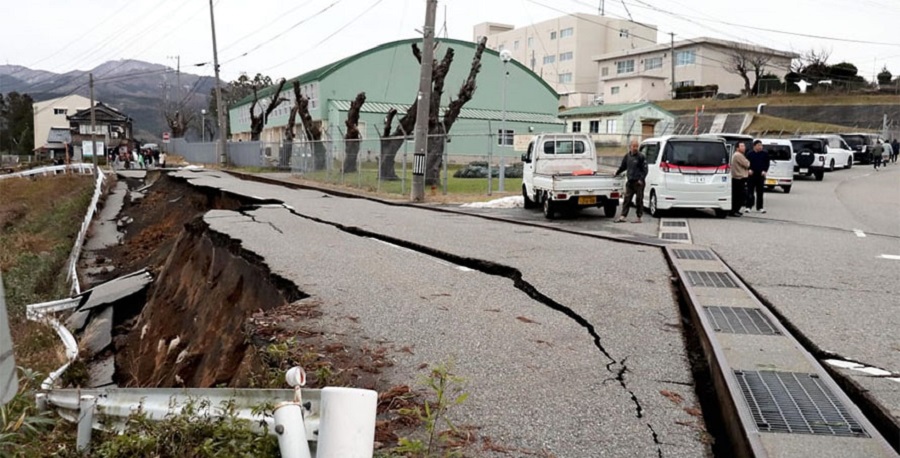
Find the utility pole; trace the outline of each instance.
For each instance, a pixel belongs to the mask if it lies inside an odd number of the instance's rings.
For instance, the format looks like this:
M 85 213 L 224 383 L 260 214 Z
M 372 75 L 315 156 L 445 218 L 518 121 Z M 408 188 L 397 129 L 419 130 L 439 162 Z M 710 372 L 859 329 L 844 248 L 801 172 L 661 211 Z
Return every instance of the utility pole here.
M 96 127 L 95 112 L 94 85 L 93 74 L 89 74 L 90 95 L 91 113 L 90 111 L 91 123 L 91 127 L 92 157 L 92 161 L 95 173 L 98 171 L 98 154 L 95 136 Z
M 180 83 L 180 54 L 175 56 L 167 56 L 167 58 L 176 60 L 176 83 L 177 87 L 176 92 L 176 99 L 181 103 L 181 89 L 182 87 Z
M 600 16 L 605 16 L 605 2 L 604 0 L 600 0 L 599 5 L 598 11 Z
M 227 130 L 225 124 L 225 114 L 222 99 L 222 93 L 220 81 L 220 72 L 218 60 L 215 28 L 214 19 L 213 0 L 209 0 L 214 61 L 217 115 L 218 119 L 218 131 L 219 135 L 218 144 L 218 148 L 219 161 L 221 165 L 225 166 L 227 161 L 226 140 Z
M 432 84 L 434 27 L 436 16 L 437 0 L 426 0 L 426 17 L 423 29 L 423 44 L 419 88 L 417 102 L 417 115 L 414 136 L 415 147 L 413 169 L 413 178 L 411 200 L 415 202 L 420 202 L 424 200 L 424 193 L 429 113 Z
M 674 36 L 674 32 L 670 32 L 671 43 L 670 46 L 671 70 L 671 92 L 673 101 L 676 97 L 676 92 L 675 69 L 676 64 L 675 59 Z

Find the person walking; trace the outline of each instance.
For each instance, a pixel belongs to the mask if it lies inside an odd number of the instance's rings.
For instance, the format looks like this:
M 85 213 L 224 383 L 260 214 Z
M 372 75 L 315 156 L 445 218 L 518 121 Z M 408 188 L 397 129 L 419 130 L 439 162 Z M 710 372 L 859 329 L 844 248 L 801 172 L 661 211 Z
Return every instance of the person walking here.
M 770 166 L 770 160 L 768 154 L 764 149 L 760 140 L 753 141 L 753 149 L 747 156 L 750 166 L 748 181 L 747 202 L 747 211 L 749 212 L 755 204 L 757 212 L 766 213 L 763 197 L 764 196 L 766 176 Z
M 896 138 L 895 137 L 891 143 L 891 144 L 893 152 L 893 157 L 892 155 L 891 160 L 892 164 L 897 162 L 898 154 L 900 154 L 900 141 Z
M 893 148 L 890 142 L 884 140 L 883 145 L 884 150 L 882 156 L 882 166 L 887 166 L 892 160 L 896 153 Z
M 872 154 L 872 162 L 874 170 L 878 171 L 882 161 L 882 156 L 884 152 L 884 148 L 882 140 L 878 140 L 877 144 L 873 147 Z
M 626 172 L 626 181 L 624 201 L 622 210 L 620 215 L 614 222 L 625 222 L 630 208 L 632 206 L 636 207 L 636 213 L 637 217 L 634 223 L 641 223 L 641 219 L 643 214 L 643 197 L 645 181 L 648 171 L 648 167 L 645 156 L 639 150 L 639 143 L 635 140 L 630 143 L 630 150 L 623 158 L 620 166 L 615 175 L 619 176 L 622 172 Z M 634 205 L 631 200 L 635 201 Z
M 732 157 L 731 164 L 732 190 L 732 209 L 729 216 L 740 217 L 745 208 L 747 200 L 747 180 L 749 175 L 750 163 L 745 155 L 746 145 L 742 142 L 737 144 L 737 148 Z

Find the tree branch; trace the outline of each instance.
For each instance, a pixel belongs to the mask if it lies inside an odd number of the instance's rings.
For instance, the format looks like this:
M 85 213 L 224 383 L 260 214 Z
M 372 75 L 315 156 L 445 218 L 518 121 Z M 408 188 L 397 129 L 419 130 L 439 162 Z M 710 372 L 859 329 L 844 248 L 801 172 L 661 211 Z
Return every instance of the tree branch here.
M 483 37 L 478 44 L 473 58 L 468 77 L 462 85 L 457 96 L 456 100 L 451 101 L 444 115 L 443 122 L 443 126 L 444 132 L 449 132 L 452 126 L 457 119 L 461 110 L 466 103 L 472 99 L 476 89 L 476 77 L 480 70 L 481 66 L 481 58 L 486 45 L 486 37 Z

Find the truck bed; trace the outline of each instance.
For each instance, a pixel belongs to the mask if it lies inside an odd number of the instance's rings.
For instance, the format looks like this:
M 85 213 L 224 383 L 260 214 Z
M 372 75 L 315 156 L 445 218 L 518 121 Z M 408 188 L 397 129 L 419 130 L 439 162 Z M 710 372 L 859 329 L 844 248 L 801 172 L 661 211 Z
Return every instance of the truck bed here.
M 561 173 L 549 175 L 545 174 L 535 174 L 533 178 L 533 183 L 536 188 L 549 190 L 554 193 L 559 192 L 568 192 L 579 191 L 584 194 L 606 193 L 610 191 L 621 190 L 624 185 L 624 179 L 620 177 L 615 177 L 613 173 L 606 173 L 598 172 L 592 175 L 573 175 L 569 173 Z

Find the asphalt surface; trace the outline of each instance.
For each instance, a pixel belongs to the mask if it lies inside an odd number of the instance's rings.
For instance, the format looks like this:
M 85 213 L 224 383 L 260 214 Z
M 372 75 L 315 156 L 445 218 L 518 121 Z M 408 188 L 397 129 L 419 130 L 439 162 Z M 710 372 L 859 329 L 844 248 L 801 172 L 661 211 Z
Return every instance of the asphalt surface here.
M 422 373 L 420 366 L 455 359 L 458 374 L 465 378 L 470 398 L 459 411 L 458 423 L 481 426 L 479 433 L 505 445 L 562 456 L 704 456 L 708 451 L 686 408 L 699 408 L 680 329 L 680 314 L 670 283 L 670 272 L 660 250 L 471 217 L 329 196 L 317 191 L 301 191 L 239 180 L 218 172 L 178 171 L 196 185 L 211 187 L 283 204 L 239 212 L 213 211 L 205 216 L 212 229 L 240 240 L 244 248 L 261 256 L 274 272 L 295 282 L 299 289 L 323 301 L 323 321 L 336 338 L 365 338 L 399 347 L 409 346 L 413 353 L 395 352 L 395 366 L 384 374 L 393 383 L 409 383 Z M 684 399 L 679 404 L 670 399 L 672 392 Z

